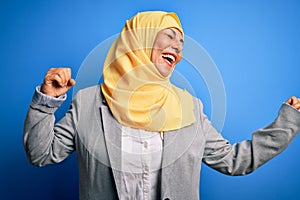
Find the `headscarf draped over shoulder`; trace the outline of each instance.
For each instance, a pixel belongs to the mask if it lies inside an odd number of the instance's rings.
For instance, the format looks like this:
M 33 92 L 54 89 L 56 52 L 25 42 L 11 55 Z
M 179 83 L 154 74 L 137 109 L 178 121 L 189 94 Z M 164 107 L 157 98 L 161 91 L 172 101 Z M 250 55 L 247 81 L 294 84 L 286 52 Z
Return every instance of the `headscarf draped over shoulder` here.
M 104 64 L 103 73 L 104 83 L 101 84 L 102 91 L 104 96 L 113 115 L 120 124 L 134 128 L 142 129 L 150 131 L 162 131 L 175 130 L 190 125 L 195 122 L 193 102 L 192 96 L 185 90 L 180 89 L 171 84 L 169 77 L 162 76 L 150 60 L 153 44 L 157 33 L 161 30 L 172 27 L 177 29 L 183 33 L 179 19 L 175 13 L 170 13 L 159 11 L 150 11 L 146 12 L 140 12 L 127 21 L 123 29 L 118 37 L 112 45 L 109 51 Z

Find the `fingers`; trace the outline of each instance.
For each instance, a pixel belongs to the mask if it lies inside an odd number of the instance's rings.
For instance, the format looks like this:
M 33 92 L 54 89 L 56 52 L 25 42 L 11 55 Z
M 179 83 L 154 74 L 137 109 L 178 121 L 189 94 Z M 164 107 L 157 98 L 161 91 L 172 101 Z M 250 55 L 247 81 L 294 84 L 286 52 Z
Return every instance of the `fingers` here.
M 296 104 L 292 106 L 294 107 L 298 110 L 300 111 L 300 103 Z
M 69 68 L 51 68 L 47 73 L 45 77 L 44 82 L 46 84 L 56 86 L 63 87 L 67 86 L 69 81 L 71 78 L 71 69 Z
M 71 78 L 71 69 L 69 68 L 51 68 L 47 73 L 45 77 L 44 82 L 45 84 L 50 85 L 56 86 L 63 87 L 67 86 Z
M 294 96 L 293 96 L 287 100 L 286 103 L 290 105 L 296 109 L 300 111 L 300 98 L 298 98 Z
M 292 106 L 298 110 L 300 109 L 300 99 L 296 98 L 295 99 L 294 97 Z
M 44 83 L 42 84 L 41 91 L 46 94 L 52 96 L 56 97 L 61 95 L 65 93 L 75 84 L 75 80 L 71 78 L 71 69 L 69 68 L 51 68 L 46 74 L 46 75 L 44 79 Z
M 64 87 L 67 85 L 68 78 L 66 74 L 65 69 L 62 69 L 60 70 L 55 74 L 54 75 L 55 80 L 58 84 L 59 86 Z

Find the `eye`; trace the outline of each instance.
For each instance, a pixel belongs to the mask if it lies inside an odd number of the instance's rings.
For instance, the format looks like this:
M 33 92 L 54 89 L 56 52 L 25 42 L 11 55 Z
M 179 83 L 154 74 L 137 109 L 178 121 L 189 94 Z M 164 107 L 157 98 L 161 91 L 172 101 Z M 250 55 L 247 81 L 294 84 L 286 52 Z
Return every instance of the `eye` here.
M 174 37 L 172 35 L 168 34 L 167 35 L 172 41 Z

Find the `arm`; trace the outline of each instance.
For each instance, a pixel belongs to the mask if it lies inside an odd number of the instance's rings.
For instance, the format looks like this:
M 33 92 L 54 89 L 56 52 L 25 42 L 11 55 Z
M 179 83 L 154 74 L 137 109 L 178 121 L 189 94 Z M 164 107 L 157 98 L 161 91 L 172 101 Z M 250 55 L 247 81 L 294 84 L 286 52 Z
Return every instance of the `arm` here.
M 275 121 L 266 127 L 255 131 L 252 135 L 252 140 L 246 140 L 232 145 L 219 134 L 211 125 L 206 116 L 203 117 L 203 127 L 206 133 L 206 146 L 203 160 L 206 164 L 222 173 L 232 175 L 244 175 L 250 173 L 283 151 L 290 143 L 300 130 L 300 112 L 295 107 L 288 104 L 283 104 Z
M 54 113 L 57 109 L 64 101 L 66 99 L 65 95 L 61 95 L 60 93 L 54 93 L 60 97 L 53 97 L 40 91 L 40 87 L 37 87 L 25 120 L 24 129 L 24 147 L 29 160 L 34 165 L 42 166 L 53 163 L 57 163 L 66 158 L 69 154 L 75 150 L 74 141 L 74 136 L 76 132 L 76 125 L 78 117 L 78 112 L 77 112 L 80 98 L 75 98 L 71 105 L 70 109 L 62 120 L 54 126 L 55 118 Z M 61 90 L 61 93 L 65 93 L 67 90 Z M 55 83 L 56 87 L 59 83 Z M 43 85 L 45 84 L 45 80 Z

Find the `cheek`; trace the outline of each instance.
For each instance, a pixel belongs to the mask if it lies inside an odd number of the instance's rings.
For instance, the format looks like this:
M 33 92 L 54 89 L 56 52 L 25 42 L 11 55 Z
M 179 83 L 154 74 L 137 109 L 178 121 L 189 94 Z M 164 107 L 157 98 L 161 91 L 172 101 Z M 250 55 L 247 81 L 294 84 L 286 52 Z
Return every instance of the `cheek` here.
M 151 62 L 155 63 L 155 62 L 159 61 L 160 55 L 160 51 L 158 49 L 154 49 L 152 50 L 151 59 L 150 57 Z
M 182 59 L 182 55 L 179 55 L 176 61 L 176 64 L 180 62 Z
M 162 50 L 167 47 L 169 42 L 168 39 L 163 36 L 160 35 L 159 34 L 154 42 L 153 46 L 154 48 Z

